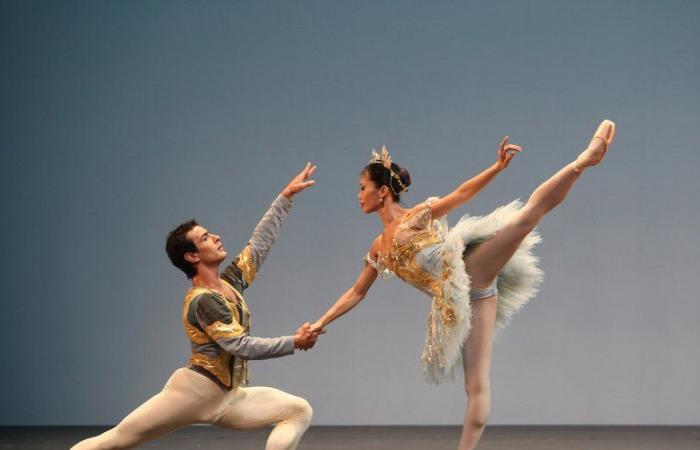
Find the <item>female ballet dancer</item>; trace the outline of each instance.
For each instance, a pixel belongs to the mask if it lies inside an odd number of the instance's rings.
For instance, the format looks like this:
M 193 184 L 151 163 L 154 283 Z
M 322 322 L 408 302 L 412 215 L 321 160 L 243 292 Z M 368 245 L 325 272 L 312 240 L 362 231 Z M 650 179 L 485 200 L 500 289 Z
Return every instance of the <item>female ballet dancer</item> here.
M 385 147 L 373 157 L 361 173 L 358 197 L 363 213 L 377 213 L 384 226 L 383 233 L 376 238 L 365 258 L 367 264 L 352 287 L 344 293 L 326 313 L 312 325 L 312 330 L 321 331 L 331 322 L 354 307 L 363 299 L 379 273 L 395 275 L 432 297 L 422 361 L 427 381 L 438 383 L 453 376 L 455 368 L 462 359 L 468 404 L 459 446 L 460 450 L 474 449 L 485 427 L 490 410 L 490 386 L 489 375 L 494 332 L 506 326 L 512 315 L 534 296 L 543 276 L 530 249 L 541 240 L 535 228 L 543 216 L 564 200 L 569 190 L 585 169 L 601 162 L 615 134 L 615 123 L 606 120 L 601 123 L 587 147 L 576 159 L 539 186 L 524 205 L 516 200 L 482 217 L 463 216 L 456 226 L 448 230 L 445 218 L 447 213 L 470 200 L 506 167 L 521 148 L 508 143 L 508 136 L 501 143 L 496 163 L 442 198 L 432 197 L 412 208 L 406 209 L 399 206 L 399 196 L 410 184 L 410 174 L 393 162 Z

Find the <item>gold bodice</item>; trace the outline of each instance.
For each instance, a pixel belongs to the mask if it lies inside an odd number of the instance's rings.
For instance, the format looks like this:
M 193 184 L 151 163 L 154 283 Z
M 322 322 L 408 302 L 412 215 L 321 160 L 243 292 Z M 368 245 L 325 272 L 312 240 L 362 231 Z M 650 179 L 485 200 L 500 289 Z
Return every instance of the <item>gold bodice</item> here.
M 432 218 L 431 204 L 436 198 L 429 198 L 424 206 L 415 213 L 402 219 L 396 229 L 388 252 L 384 255 L 379 251 L 375 267 L 380 272 L 387 268 L 398 277 L 432 297 L 431 309 L 429 314 L 426 341 L 422 358 L 424 363 L 436 367 L 444 367 L 446 363 L 444 351 L 444 342 L 452 333 L 460 319 L 465 319 L 459 313 L 451 292 L 444 287 L 452 281 L 453 267 L 444 260 L 445 229 L 446 224 Z M 368 260 L 372 264 L 371 256 Z
M 422 209 L 401 221 L 395 230 L 390 249 L 385 255 L 378 254 L 378 264 L 387 268 L 402 280 L 431 295 L 438 295 L 440 291 L 440 280 L 438 275 L 433 273 L 420 265 L 417 260 L 418 253 L 429 247 L 443 244 L 443 238 L 437 227 L 433 225 L 430 206 L 426 205 Z

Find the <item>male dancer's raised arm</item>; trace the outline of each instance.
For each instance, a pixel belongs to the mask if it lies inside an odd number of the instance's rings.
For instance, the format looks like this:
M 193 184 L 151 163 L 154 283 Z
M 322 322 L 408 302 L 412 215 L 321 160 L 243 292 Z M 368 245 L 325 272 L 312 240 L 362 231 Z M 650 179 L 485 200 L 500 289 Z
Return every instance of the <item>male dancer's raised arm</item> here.
M 270 207 L 256 226 L 248 243 L 235 259 L 225 269 L 221 274 L 222 278 L 235 286 L 239 291 L 243 291 L 252 283 L 278 235 L 284 220 L 290 212 L 292 205 L 292 197 L 305 188 L 314 184 L 314 180 L 308 180 L 317 167 L 308 162 L 305 167 L 283 190 L 273 202 Z

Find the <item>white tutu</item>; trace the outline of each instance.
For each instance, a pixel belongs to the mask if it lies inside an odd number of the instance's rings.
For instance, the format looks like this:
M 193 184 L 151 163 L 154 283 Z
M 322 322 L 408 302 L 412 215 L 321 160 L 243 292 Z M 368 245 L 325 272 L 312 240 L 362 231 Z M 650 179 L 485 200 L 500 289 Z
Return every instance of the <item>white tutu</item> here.
M 445 330 L 441 320 L 432 320 L 441 317 L 440 306 L 433 302 L 429 324 L 429 334 L 423 354 L 423 364 L 426 378 L 429 382 L 437 384 L 447 379 L 453 379 L 455 368 L 461 364 L 463 346 L 469 334 L 471 326 L 470 278 L 466 271 L 463 256 L 466 247 L 487 240 L 512 220 L 513 216 L 523 207 L 522 202 L 516 200 L 506 205 L 502 206 L 485 216 L 474 216 L 464 215 L 454 227 L 448 229 L 444 218 L 438 221 L 444 240 L 442 252 L 443 272 L 450 275 L 443 278 L 443 294 L 446 299 L 450 299 L 457 311 L 457 325 Z M 497 302 L 496 335 L 508 324 L 514 314 L 519 310 L 537 293 L 544 274 L 538 266 L 539 259 L 532 253 L 533 246 L 541 241 L 541 236 L 535 231 L 531 231 L 525 238 L 515 253 L 499 273 L 497 280 L 498 295 Z M 429 357 L 430 349 L 428 343 L 431 339 L 439 344 L 443 357 L 441 365 L 432 363 L 433 359 Z M 439 334 L 436 339 L 430 332 Z

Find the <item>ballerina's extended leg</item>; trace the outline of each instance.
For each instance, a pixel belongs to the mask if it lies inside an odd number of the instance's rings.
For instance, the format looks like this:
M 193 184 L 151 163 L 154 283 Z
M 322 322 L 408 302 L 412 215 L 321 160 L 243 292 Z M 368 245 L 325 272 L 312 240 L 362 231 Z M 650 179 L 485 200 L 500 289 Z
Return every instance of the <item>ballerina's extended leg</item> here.
M 491 285 L 496 276 L 513 255 L 524 239 L 537 225 L 546 214 L 562 202 L 575 182 L 586 168 L 600 163 L 615 133 L 615 126 L 613 122 L 606 120 L 601 123 L 586 149 L 579 156 L 575 161 L 563 168 L 543 183 L 533 192 L 525 205 L 510 223 L 497 232 L 494 237 L 479 245 L 465 257 L 466 268 L 472 279 L 472 288 L 483 288 Z
M 465 255 L 465 267 L 471 278 L 472 289 L 482 289 L 491 286 L 497 275 L 514 254 L 524 239 L 536 226 L 542 217 L 563 201 L 573 185 L 585 168 L 599 164 L 602 160 L 614 136 L 615 126 L 613 122 L 607 120 L 602 122 L 587 147 L 574 162 L 566 166 L 538 187 L 532 194 L 527 203 L 514 219 L 490 239 L 478 245 Z M 490 410 L 490 384 L 489 375 L 492 347 L 492 343 L 497 311 L 497 301 L 495 295 L 472 302 L 472 329 L 463 349 L 463 358 L 465 373 L 465 383 L 468 399 L 468 406 L 458 450 L 470 450 L 475 448 L 485 427 Z

